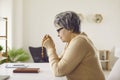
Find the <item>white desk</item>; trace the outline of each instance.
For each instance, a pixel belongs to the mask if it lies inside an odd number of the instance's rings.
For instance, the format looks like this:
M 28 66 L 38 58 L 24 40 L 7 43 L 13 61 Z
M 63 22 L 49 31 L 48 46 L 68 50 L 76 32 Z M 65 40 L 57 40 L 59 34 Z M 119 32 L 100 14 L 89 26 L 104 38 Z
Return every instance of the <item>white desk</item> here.
M 49 63 L 5 63 L 1 65 L 0 66 L 0 75 L 10 75 L 10 78 L 7 80 L 66 80 L 66 78 L 64 77 L 56 77 L 53 75 L 51 70 L 50 67 Z M 30 67 L 35 68 L 40 68 L 40 72 L 38 73 L 13 73 L 13 70 L 16 68 L 6 68 L 6 64 L 7 65 L 11 64 L 9 65 L 14 64 L 21 64 L 28 65 L 29 69 Z

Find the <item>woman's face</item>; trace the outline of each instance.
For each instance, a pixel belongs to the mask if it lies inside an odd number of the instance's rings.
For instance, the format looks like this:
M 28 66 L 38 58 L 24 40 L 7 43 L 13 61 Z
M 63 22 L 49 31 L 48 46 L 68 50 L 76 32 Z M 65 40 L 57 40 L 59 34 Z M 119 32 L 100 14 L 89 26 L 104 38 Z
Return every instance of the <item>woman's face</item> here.
M 60 28 L 57 28 L 58 36 L 58 38 L 59 36 L 63 43 L 64 42 L 69 42 L 71 38 L 70 35 L 71 37 L 71 32 L 68 30 L 62 27 L 58 27 Z

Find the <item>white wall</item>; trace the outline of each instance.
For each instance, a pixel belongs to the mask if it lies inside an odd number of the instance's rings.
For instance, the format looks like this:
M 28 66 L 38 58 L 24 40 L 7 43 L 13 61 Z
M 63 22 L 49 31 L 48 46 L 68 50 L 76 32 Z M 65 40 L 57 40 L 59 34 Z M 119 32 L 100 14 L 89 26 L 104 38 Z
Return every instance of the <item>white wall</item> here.
M 13 12 L 17 15 L 13 16 L 18 18 L 14 18 L 14 21 L 17 21 L 17 24 L 14 25 L 14 31 L 16 31 L 14 34 L 15 38 L 14 36 L 13 42 L 16 43 L 12 45 L 15 46 L 21 47 L 21 46 L 28 51 L 28 46 L 40 46 L 41 44 L 41 40 L 44 34 L 50 34 L 53 38 L 54 42 L 55 41 L 57 49 L 57 52 L 60 53 L 63 48 L 63 44 L 64 45 L 57 36 L 57 33 L 54 27 L 53 22 L 55 15 L 59 13 L 59 12 L 71 10 L 76 12 L 78 13 L 82 13 L 84 17 L 82 24 L 82 31 L 86 32 L 93 42 L 98 49 L 107 49 L 111 50 L 115 45 L 120 45 L 120 38 L 118 34 L 120 34 L 120 23 L 119 25 L 120 21 L 120 0 L 20 0 L 18 1 L 14 0 L 14 4 L 19 4 L 24 6 L 20 6 L 14 5 L 15 10 L 14 8 Z M 97 14 L 95 13 L 99 13 L 103 15 L 103 19 L 102 23 L 98 24 L 95 23 L 87 20 L 92 15 Z M 20 19 L 20 23 L 19 21 Z M 19 41 L 17 41 L 18 39 Z M 20 41 L 20 43 L 18 42 Z M 20 1 L 20 4 L 19 2 Z M 23 18 L 20 18 L 21 17 Z M 21 27 L 23 28 L 20 28 Z
M 120 4 L 120 0 L 91 0 L 93 1 L 85 0 L 76 0 L 78 1 L 72 0 L 51 0 L 24 0 L 23 14 L 24 18 L 24 26 L 23 31 L 24 35 L 23 37 L 24 47 L 26 47 L 30 45 L 34 46 L 38 46 L 40 45 L 41 37 L 44 34 L 51 34 L 52 37 L 53 35 L 54 40 L 58 42 L 58 40 L 56 32 L 53 24 L 54 16 L 58 13 L 62 11 L 70 10 L 74 11 L 78 13 L 82 13 L 85 18 L 84 19 L 82 26 L 82 31 L 85 31 L 93 41 L 98 49 L 111 49 L 114 45 L 119 44 L 120 44 L 120 37 L 118 37 L 120 26 L 119 21 L 120 23 L 120 18 L 119 16 L 120 12 L 119 8 L 120 8 L 119 2 Z M 102 23 L 98 24 L 97 24 L 93 22 L 88 22 L 86 17 L 89 15 L 92 15 L 97 13 L 101 13 L 103 15 L 103 19 Z M 61 47 L 60 45 L 60 47 L 59 50 Z
M 19 48 L 23 47 L 23 0 L 13 0 L 13 12 L 12 10 L 13 14 L 13 18 L 12 16 L 13 20 L 13 27 L 12 25 L 13 29 L 13 32 L 12 37 L 13 35 L 13 39 L 12 43 L 13 41 L 12 46 L 14 48 Z
M 12 46 L 12 7 L 13 3 L 12 5 L 12 0 L 0 0 L 0 17 L 7 17 L 8 19 L 8 48 L 11 48 Z M 1 27 L 6 27 L 4 26 L 0 26 Z M 1 31 L 1 30 L 0 29 L 0 31 Z

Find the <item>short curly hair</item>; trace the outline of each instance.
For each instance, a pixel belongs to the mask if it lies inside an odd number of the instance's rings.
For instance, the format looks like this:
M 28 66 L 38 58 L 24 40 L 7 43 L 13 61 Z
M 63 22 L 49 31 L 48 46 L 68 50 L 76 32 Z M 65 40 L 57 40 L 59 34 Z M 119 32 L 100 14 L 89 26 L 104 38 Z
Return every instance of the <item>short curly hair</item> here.
M 80 32 L 80 27 L 81 21 L 79 17 L 75 12 L 71 11 L 64 11 L 66 12 L 62 12 L 56 15 L 54 22 L 55 26 L 57 24 L 58 25 L 65 28 L 66 29 L 72 31 L 74 33 L 80 33 L 81 31 Z

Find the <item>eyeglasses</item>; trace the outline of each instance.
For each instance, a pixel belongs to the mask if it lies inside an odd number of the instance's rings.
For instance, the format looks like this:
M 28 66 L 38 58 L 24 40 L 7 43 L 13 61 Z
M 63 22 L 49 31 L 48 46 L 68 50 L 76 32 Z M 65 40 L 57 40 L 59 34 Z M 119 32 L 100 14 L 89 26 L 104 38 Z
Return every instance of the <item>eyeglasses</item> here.
M 62 28 L 64 27 L 57 29 L 57 32 L 60 32 L 60 30 L 64 29 Z

